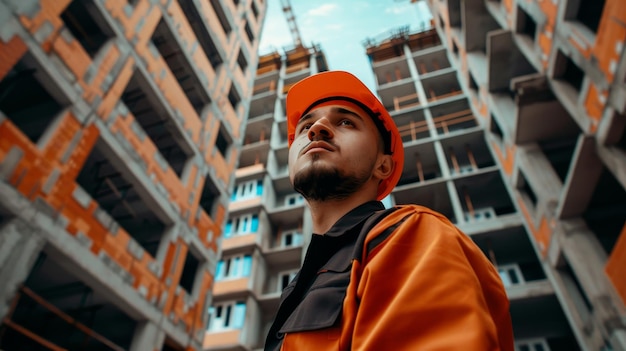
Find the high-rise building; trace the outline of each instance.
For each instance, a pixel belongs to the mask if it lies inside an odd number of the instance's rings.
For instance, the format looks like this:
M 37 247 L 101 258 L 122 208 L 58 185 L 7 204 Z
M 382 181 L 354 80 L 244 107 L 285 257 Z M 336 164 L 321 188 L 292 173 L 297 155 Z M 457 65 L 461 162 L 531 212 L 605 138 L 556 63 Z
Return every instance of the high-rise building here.
M 257 64 L 258 37 L 266 10 L 266 0 L 179 0 L 175 1 L 119 0 L 0 0 L 0 320 L 0 350 L 84 349 L 89 350 L 202 350 L 221 235 L 242 143 Z
M 392 204 L 406 204 L 415 203 L 429 207 L 443 214 L 474 241 L 497 268 L 509 296 L 517 346 L 521 350 L 577 350 L 577 344 L 564 312 L 556 296 L 554 287 L 544 270 L 524 225 L 523 216 L 516 208 L 512 194 L 503 177 L 500 166 L 489 145 L 484 127 L 473 109 L 472 103 L 459 82 L 457 68 L 436 29 L 432 28 L 410 33 L 407 28 L 401 28 L 385 38 L 368 40 L 366 47 L 376 81 L 376 88 L 382 102 L 394 119 L 403 138 L 405 153 L 405 162 L 402 177 L 390 197 Z M 542 317 L 536 318 L 540 310 Z
M 394 118 L 403 137 L 406 160 L 400 183 L 385 201 L 386 205 L 417 203 L 441 212 L 473 239 L 498 269 L 510 299 L 517 351 L 626 350 L 625 310 L 626 290 L 626 180 L 625 175 L 626 105 L 626 61 L 624 50 L 626 11 L 619 1 L 584 2 L 450 0 L 428 2 L 434 16 L 433 26 L 412 33 L 407 27 L 365 43 L 376 84 L 376 93 Z M 301 197 L 292 191 L 287 174 L 287 150 L 284 98 L 290 85 L 307 76 L 326 69 L 323 57 L 314 49 L 269 54 L 260 58 L 249 120 L 226 225 L 206 346 L 210 350 L 259 350 L 278 304 L 280 292 L 300 266 L 310 231 L 309 218 Z
M 308 76 L 328 69 L 324 54 L 318 46 L 306 47 L 297 45 L 281 53 L 275 52 L 260 57 L 241 154 L 228 210 L 228 216 L 221 245 L 221 257 L 217 266 L 213 303 L 209 310 L 210 322 L 204 345 L 207 350 L 254 350 L 263 348 L 265 337 L 277 310 L 281 292 L 298 270 L 304 255 L 304 250 L 310 237 L 302 234 L 311 232 L 311 223 L 302 196 L 294 192 L 288 177 L 288 150 L 285 111 L 285 96 L 291 85 Z
M 541 344 L 528 343 L 522 350 L 567 350 L 572 349 L 553 342 L 555 337 L 572 333 L 579 348 L 585 350 L 626 350 L 626 130 L 626 2 L 619 0 L 582 1 L 461 0 L 429 1 L 429 5 L 438 31 L 445 42 L 452 65 L 459 68 L 460 88 L 468 94 L 473 115 L 484 131 L 486 147 L 504 179 L 503 188 L 496 192 L 507 197 L 517 221 L 521 220 L 520 235 L 529 240 L 537 259 L 531 272 L 519 263 L 519 286 L 528 288 L 529 274 L 540 274 L 546 283 L 545 289 L 529 291 L 528 301 L 520 304 L 513 299 L 512 311 L 517 337 L 541 340 Z M 515 262 L 522 251 L 513 237 L 504 233 L 500 240 L 516 249 L 509 254 L 501 255 L 494 249 L 498 266 Z M 470 199 L 486 199 L 497 194 L 484 185 L 476 184 L 469 187 Z M 564 311 L 558 323 L 547 322 L 557 311 Z M 530 305 L 549 298 L 550 306 Z M 521 321 L 532 320 L 528 326 L 520 327 Z

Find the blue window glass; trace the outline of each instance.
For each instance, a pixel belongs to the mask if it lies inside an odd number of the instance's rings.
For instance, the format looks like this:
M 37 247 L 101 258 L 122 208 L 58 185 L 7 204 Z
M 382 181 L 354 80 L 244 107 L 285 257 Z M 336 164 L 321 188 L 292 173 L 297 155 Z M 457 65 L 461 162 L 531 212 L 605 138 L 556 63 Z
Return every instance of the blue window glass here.
M 232 220 L 229 219 L 226 223 L 226 226 L 224 232 L 224 237 L 228 238 L 229 237 L 231 236 L 232 232 Z
M 215 275 L 215 279 L 217 280 L 221 280 L 224 276 L 224 263 L 221 259 L 220 261 L 218 261 Z
M 246 306 L 244 302 L 240 301 L 238 301 L 235 306 L 232 321 L 232 328 L 238 328 L 238 329 L 242 328 L 244 323 L 245 319 Z
M 250 276 L 252 263 L 252 259 L 251 255 L 245 255 L 243 260 L 243 264 L 242 277 L 246 277 Z
M 258 230 L 258 214 L 257 216 L 256 214 L 252 216 L 252 219 L 251 232 L 257 232 Z
M 263 182 L 262 180 L 258 180 L 257 183 L 256 195 L 262 195 L 263 191 Z

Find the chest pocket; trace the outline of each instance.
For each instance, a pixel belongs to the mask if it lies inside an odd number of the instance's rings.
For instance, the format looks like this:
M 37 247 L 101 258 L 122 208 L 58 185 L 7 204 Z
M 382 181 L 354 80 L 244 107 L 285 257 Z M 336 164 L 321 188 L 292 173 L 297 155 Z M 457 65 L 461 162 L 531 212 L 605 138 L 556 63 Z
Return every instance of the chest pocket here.
M 285 322 L 280 330 L 281 333 L 288 333 L 304 331 L 309 331 L 327 328 L 335 325 L 342 311 L 343 302 L 345 298 L 347 289 L 350 279 L 350 273 L 352 265 L 352 244 L 341 249 L 325 264 L 321 268 L 315 278 L 308 292 L 300 303 L 294 310 Z

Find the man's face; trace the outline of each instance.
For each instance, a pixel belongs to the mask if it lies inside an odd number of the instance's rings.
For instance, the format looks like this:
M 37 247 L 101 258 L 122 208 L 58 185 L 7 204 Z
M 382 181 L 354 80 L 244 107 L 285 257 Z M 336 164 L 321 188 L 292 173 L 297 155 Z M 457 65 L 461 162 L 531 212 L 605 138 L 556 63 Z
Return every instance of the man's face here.
M 314 109 L 306 115 L 301 118 L 296 127 L 295 138 L 289 151 L 289 166 L 290 178 L 295 190 L 309 200 L 324 201 L 330 199 L 340 199 L 345 198 L 359 190 L 365 183 L 371 180 L 373 171 L 378 157 L 382 152 L 380 146 L 380 137 L 374 123 L 368 115 L 356 106 L 327 105 Z

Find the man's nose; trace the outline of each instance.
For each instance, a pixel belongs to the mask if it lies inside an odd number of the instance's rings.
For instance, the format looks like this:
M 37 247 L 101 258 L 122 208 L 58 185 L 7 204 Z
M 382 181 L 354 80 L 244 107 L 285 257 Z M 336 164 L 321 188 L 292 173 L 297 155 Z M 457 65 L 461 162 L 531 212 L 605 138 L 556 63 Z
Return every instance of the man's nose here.
M 334 134 L 328 120 L 325 118 L 320 118 L 310 127 L 308 133 L 309 140 L 329 139 L 333 138 Z

